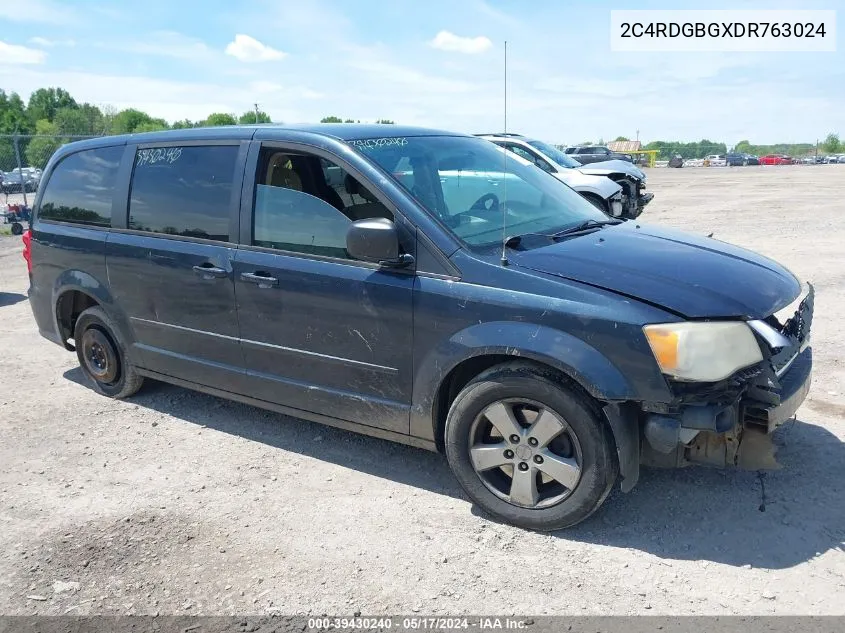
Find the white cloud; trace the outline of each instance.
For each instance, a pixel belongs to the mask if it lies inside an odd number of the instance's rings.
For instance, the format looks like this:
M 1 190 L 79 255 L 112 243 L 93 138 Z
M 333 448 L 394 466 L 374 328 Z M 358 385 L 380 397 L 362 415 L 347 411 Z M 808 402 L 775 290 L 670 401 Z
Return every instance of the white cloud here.
M 229 43 L 225 50 L 226 54 L 230 55 L 243 62 L 259 62 L 280 60 L 288 55 L 281 51 L 272 48 L 247 35 L 241 34 L 237 34 L 233 42 Z
M 283 87 L 282 85 L 271 81 L 263 80 L 250 82 L 249 87 L 252 92 L 263 95 L 266 94 L 276 93 L 282 91 Z
M 438 33 L 430 43 L 431 46 L 437 49 L 450 52 L 456 52 L 468 54 L 476 54 L 484 52 L 492 47 L 492 43 L 490 39 L 484 36 L 472 37 L 462 37 L 454 34 L 448 31 L 443 30 Z
M 0 41 L 0 62 L 10 64 L 43 64 L 46 60 L 47 54 L 43 51 L 22 46 L 10 44 Z
M 159 56 L 188 61 L 207 61 L 220 54 L 198 39 L 188 37 L 176 32 L 166 31 L 156 31 L 141 38 L 124 41 L 106 42 L 100 45 L 109 48 L 144 55 Z
M 26 0 L 26 2 L 14 2 L 10 0 L 1 0 L 0 5 L 0 23 L 5 20 L 16 22 L 33 22 L 65 25 L 78 23 L 80 12 L 76 7 L 71 8 L 60 5 L 49 0 Z
M 29 43 L 43 47 L 72 47 L 76 45 L 75 41 L 71 39 L 63 40 L 52 40 L 39 36 L 29 38 Z

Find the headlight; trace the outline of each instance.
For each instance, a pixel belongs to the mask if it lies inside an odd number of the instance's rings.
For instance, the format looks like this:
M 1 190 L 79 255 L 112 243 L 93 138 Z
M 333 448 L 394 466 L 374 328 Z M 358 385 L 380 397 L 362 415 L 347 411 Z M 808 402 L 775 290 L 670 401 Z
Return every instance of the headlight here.
M 656 360 L 663 373 L 677 379 L 689 381 L 712 382 L 723 380 L 738 370 L 761 361 L 762 353 L 751 329 L 743 322 L 683 322 L 678 323 L 647 325 L 643 329 Z

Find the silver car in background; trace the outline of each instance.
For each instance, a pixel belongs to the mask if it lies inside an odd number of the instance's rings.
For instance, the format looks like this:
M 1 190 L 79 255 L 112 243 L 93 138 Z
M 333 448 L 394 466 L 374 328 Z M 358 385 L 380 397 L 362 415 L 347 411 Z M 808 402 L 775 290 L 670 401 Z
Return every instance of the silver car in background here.
M 645 173 L 634 164 L 620 160 L 611 160 L 583 165 L 563 152 L 545 142 L 518 134 L 484 134 L 479 136 L 511 151 L 524 158 L 573 187 L 578 192 L 584 194 L 578 187 L 569 183 L 568 179 L 583 178 L 598 179 L 611 182 L 621 188 L 621 212 L 612 214 L 613 216 L 631 219 L 638 217 L 654 196 L 645 192 L 647 178 Z

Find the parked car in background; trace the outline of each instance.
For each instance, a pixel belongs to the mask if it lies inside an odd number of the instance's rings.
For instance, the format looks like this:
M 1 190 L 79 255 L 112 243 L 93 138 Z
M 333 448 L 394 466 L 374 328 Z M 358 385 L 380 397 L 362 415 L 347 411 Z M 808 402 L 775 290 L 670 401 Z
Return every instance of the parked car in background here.
M 684 161 L 683 157 L 679 154 L 674 154 L 667 164 L 667 167 L 672 168 L 682 168 L 684 165 Z
M 707 155 L 704 160 L 706 164 L 712 167 L 723 167 L 727 165 L 726 155 Z
M 563 151 L 582 164 L 587 164 L 612 160 L 620 160 L 633 163 L 633 159 L 631 155 L 614 152 L 604 146 L 576 146 L 572 147 L 568 147 Z
M 148 377 L 321 423 L 441 452 L 471 501 L 501 521 L 536 530 L 555 530 L 584 521 L 604 502 L 618 479 L 624 492 L 636 485 L 642 463 L 675 467 L 694 463 L 759 469 L 771 461 L 773 430 L 793 416 L 811 388 L 813 288 L 771 259 L 714 239 L 663 227 L 610 219 L 560 180 L 486 140 L 448 132 L 395 125 L 326 124 L 310 126 L 254 126 L 177 130 L 98 138 L 64 145 L 50 159 L 23 248 L 29 277 L 28 297 L 39 333 L 78 358 L 81 373 L 97 392 L 112 399 L 133 396 Z M 342 190 L 329 185 L 325 162 L 344 171 Z M 361 452 L 357 443 L 339 443 L 333 451 Z
M 595 193 L 588 188 L 596 185 L 593 179 L 599 179 L 622 188 L 620 211 L 610 215 L 632 219 L 638 217 L 654 195 L 646 192 L 646 174 L 633 164 L 622 161 L 613 161 L 583 165 L 555 147 L 542 141 L 511 133 L 506 134 L 484 134 L 479 136 L 509 150 L 522 157 L 571 186 L 601 209 L 606 211 Z
M 42 172 L 39 168 L 25 167 L 22 169 L 16 168 L 11 171 L 6 173 L 3 183 L 3 190 L 8 193 L 27 191 L 27 193 L 36 191 L 40 182 Z
M 780 154 L 770 154 L 760 158 L 759 161 L 761 165 L 789 165 L 794 164 L 794 160 L 791 156 Z
M 724 157 L 728 166 L 738 166 L 759 165 L 759 158 L 755 155 L 744 153 L 729 153 Z

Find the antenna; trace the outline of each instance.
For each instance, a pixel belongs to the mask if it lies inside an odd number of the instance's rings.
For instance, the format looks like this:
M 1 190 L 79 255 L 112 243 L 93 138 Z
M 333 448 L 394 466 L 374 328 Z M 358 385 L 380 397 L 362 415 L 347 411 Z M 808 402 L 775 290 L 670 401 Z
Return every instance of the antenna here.
M 503 165 L 502 179 L 503 185 L 503 199 L 500 203 L 502 210 L 503 219 L 502 230 L 502 246 L 501 265 L 506 266 L 509 264 L 506 247 L 507 237 L 507 210 L 506 206 L 507 202 L 507 152 L 510 151 L 502 147 Z M 507 135 L 507 40 L 504 40 L 504 127 L 503 132 Z

